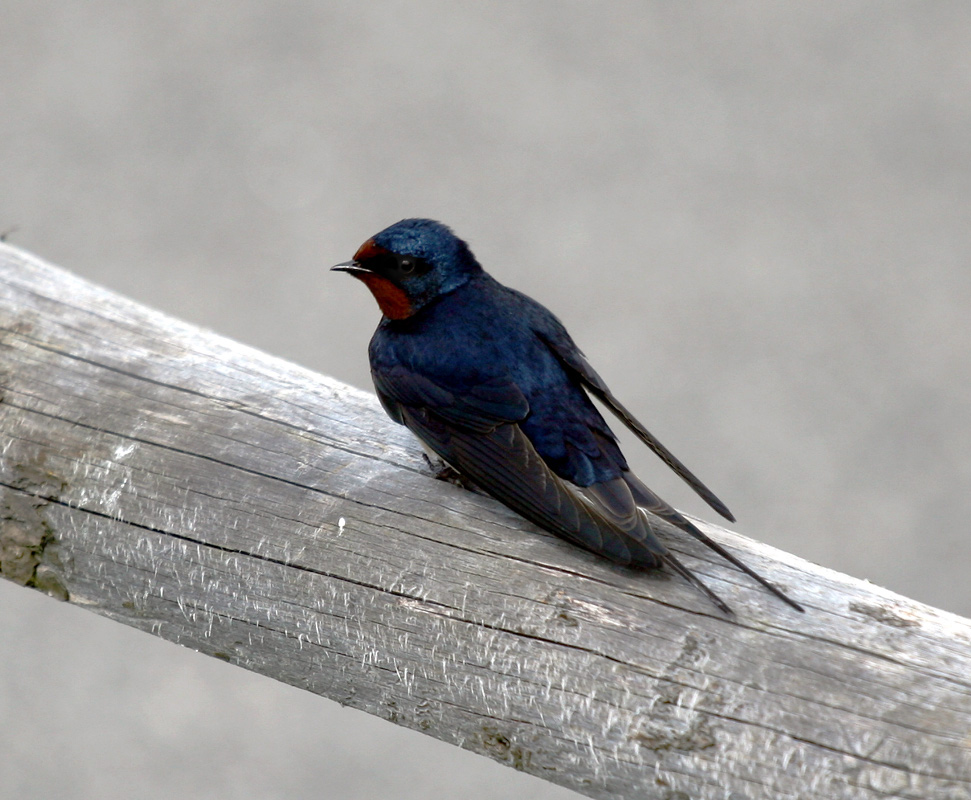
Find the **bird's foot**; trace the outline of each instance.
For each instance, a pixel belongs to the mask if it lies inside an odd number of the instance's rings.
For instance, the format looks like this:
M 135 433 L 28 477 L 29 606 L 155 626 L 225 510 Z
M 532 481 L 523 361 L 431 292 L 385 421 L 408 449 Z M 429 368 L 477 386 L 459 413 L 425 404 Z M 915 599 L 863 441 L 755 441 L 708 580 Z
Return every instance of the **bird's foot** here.
M 450 483 L 470 491 L 481 493 L 479 489 L 470 481 L 463 476 L 446 462 L 436 457 L 430 457 L 427 453 L 423 453 L 424 459 L 428 465 L 435 479 Z

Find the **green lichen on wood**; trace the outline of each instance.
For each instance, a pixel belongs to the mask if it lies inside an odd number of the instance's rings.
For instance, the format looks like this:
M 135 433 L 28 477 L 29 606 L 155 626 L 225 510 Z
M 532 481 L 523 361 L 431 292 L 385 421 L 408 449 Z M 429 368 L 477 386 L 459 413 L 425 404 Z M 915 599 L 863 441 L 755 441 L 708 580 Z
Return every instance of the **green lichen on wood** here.
M 50 562 L 57 561 L 54 551 L 56 544 L 56 535 L 40 511 L 64 489 L 64 481 L 36 466 L 18 466 L 16 479 L 11 487 L 4 487 L 0 500 L 0 576 L 19 584 L 35 588 L 61 600 L 67 600 L 69 595 L 58 572 Z

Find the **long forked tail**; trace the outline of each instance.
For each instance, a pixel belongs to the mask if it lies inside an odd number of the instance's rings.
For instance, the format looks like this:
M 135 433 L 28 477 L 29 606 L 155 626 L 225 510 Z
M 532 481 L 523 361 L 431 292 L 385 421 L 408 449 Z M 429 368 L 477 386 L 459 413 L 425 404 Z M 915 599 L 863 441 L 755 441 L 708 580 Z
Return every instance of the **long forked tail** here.
M 630 472 L 626 472 L 624 477 L 637 503 L 646 512 L 654 515 L 679 528 L 698 540 L 753 579 L 771 593 L 797 611 L 804 612 L 804 608 L 722 546 L 708 536 L 676 510 L 664 501 Z M 694 576 L 689 577 L 685 573 L 689 571 L 677 561 L 666 560 L 668 564 L 676 571 L 711 596 L 711 592 Z

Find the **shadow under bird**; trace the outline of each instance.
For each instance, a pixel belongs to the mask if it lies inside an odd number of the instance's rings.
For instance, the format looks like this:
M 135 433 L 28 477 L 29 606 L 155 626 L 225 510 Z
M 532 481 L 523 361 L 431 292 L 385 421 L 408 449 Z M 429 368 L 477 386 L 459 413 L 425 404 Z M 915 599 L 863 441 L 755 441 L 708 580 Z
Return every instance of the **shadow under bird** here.
M 721 546 L 654 493 L 630 471 L 614 435 L 588 395 L 601 401 L 720 515 L 735 521 L 727 507 L 619 403 L 585 358 L 558 319 L 543 306 L 523 294 L 502 285 L 484 271 L 465 242 L 444 225 L 429 219 L 404 219 L 368 239 L 349 261 L 332 267 L 360 279 L 371 291 L 384 315 L 369 345 L 371 371 L 378 398 L 392 419 L 408 428 L 432 451 L 465 478 L 540 527 L 620 564 L 644 568 L 669 567 L 701 590 L 725 614 L 732 610 L 660 542 L 652 529 L 656 516 L 695 537 L 798 611 L 803 608 Z

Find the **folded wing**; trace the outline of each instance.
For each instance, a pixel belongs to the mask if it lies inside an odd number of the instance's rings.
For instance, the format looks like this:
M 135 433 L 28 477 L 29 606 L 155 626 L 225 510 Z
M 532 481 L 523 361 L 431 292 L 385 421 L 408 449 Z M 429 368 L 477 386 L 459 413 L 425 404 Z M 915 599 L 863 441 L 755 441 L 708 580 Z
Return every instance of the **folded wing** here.
M 691 524 L 652 494 L 629 472 L 618 478 L 581 488 L 553 473 L 518 424 L 530 411 L 522 392 L 510 381 L 493 380 L 476 387 L 464 387 L 460 395 L 404 368 L 394 368 L 373 375 L 381 401 L 394 419 L 403 423 L 453 468 L 509 507 L 546 530 L 616 562 L 637 567 L 657 567 L 664 563 L 706 594 L 723 612 L 731 614 L 730 608 L 687 569 L 653 534 L 650 517 L 639 506 L 663 512 L 658 516 Z

